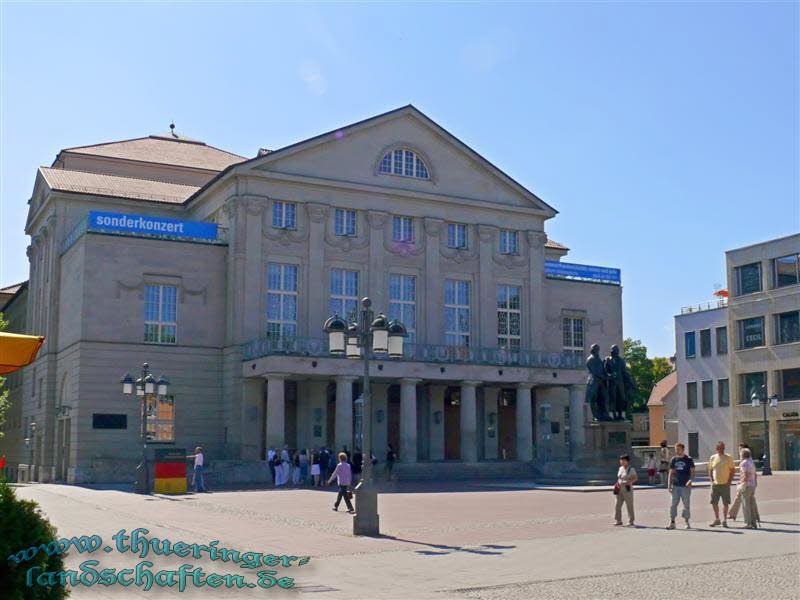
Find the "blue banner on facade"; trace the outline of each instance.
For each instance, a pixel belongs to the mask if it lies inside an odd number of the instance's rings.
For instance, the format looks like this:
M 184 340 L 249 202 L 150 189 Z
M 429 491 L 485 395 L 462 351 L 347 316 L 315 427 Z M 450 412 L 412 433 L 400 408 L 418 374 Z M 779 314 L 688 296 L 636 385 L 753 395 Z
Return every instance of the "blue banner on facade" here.
M 94 211 L 90 211 L 88 219 L 88 230 L 93 231 L 102 231 L 176 238 L 215 240 L 218 234 L 218 228 L 217 224 L 162 217 L 127 214 Z
M 578 264 L 547 260 L 545 262 L 545 275 L 555 277 L 586 280 L 604 283 L 621 284 L 621 273 L 620 269 Z

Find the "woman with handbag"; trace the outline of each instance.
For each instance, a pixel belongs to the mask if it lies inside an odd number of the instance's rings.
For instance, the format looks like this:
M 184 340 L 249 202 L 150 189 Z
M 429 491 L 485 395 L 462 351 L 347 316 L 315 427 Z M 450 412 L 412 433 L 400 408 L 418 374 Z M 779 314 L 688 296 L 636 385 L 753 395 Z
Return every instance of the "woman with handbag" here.
M 614 486 L 613 491 L 616 497 L 615 512 L 615 526 L 622 526 L 622 504 L 625 502 L 629 521 L 628 526 L 634 526 L 634 509 L 633 486 L 638 480 L 638 476 L 635 469 L 631 466 L 629 455 L 621 455 L 619 461 L 620 465 L 617 475 L 617 480 Z

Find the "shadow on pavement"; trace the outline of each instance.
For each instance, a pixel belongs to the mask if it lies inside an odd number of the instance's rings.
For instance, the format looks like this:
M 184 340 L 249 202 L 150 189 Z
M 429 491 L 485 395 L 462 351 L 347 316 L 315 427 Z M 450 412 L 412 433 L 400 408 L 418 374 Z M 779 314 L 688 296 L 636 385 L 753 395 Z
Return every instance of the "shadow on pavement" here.
M 503 546 L 492 544 L 486 544 L 475 547 L 470 547 L 456 546 L 437 544 L 405 539 L 389 535 L 380 535 L 379 538 L 427 546 L 441 551 L 425 550 L 419 550 L 415 552 L 418 554 L 435 556 L 438 555 L 446 555 L 455 552 L 462 552 L 483 555 L 502 555 L 503 551 L 493 551 L 498 550 L 514 549 L 517 546 Z

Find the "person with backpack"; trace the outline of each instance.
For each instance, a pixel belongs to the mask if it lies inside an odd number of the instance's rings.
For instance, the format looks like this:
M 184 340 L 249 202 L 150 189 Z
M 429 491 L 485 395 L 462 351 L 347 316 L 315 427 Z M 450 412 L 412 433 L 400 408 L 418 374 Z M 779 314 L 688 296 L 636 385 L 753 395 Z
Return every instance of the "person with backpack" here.
M 622 504 L 625 503 L 628 517 L 628 525 L 634 527 L 634 505 L 633 486 L 638 480 L 638 476 L 636 471 L 630 463 L 630 456 L 627 454 L 620 456 L 619 462 L 620 466 L 617 475 L 617 480 L 614 486 L 613 491 L 616 497 L 614 526 L 622 526 Z

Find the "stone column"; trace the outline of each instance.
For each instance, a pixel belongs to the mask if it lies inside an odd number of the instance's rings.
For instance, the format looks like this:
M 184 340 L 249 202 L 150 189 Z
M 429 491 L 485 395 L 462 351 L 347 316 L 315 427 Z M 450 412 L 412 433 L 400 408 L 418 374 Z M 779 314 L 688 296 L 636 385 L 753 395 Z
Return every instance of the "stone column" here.
M 484 386 L 483 390 L 484 394 L 484 418 L 485 426 L 482 434 L 484 438 L 484 456 L 485 460 L 495 460 L 498 458 L 499 436 L 499 419 L 498 396 L 500 388 Z M 492 427 L 494 431 L 494 437 L 489 437 L 489 431 Z M 491 423 L 491 414 L 494 413 L 494 423 Z
M 242 417 L 240 447 L 240 457 L 245 460 L 258 460 L 260 455 L 263 431 L 262 427 L 264 416 L 263 412 L 264 382 L 259 378 L 244 378 L 242 382 L 242 408 L 241 413 Z
M 585 392 L 586 385 L 568 385 L 569 393 L 570 419 L 570 443 L 573 453 L 585 445 L 585 423 L 586 419 Z
M 422 380 L 410 378 L 402 378 L 401 383 L 400 420 L 400 439 L 399 458 L 402 463 L 413 463 L 417 462 L 417 408 L 416 385 Z
M 430 460 L 435 461 L 444 460 L 444 397 L 447 386 L 441 385 L 431 385 L 429 390 L 431 407 L 430 412 L 431 423 L 430 424 Z
M 349 451 L 354 451 L 353 440 L 353 408 L 352 387 L 355 377 L 351 376 L 336 376 L 336 386 L 335 439 L 335 449 L 338 453 L 346 445 Z
M 282 448 L 285 443 L 285 380 L 287 376 L 284 374 L 267 374 L 267 413 L 266 417 L 267 425 L 266 444 L 268 448 L 273 447 L 277 449 Z
M 517 460 L 526 462 L 533 460 L 532 449 L 533 442 L 532 435 L 532 401 L 531 392 L 532 384 L 528 383 L 518 383 L 516 390 L 516 404 Z
M 473 297 L 471 311 L 479 317 L 478 330 L 478 338 L 476 346 L 493 347 L 497 346 L 497 291 L 495 282 L 493 258 L 497 227 L 486 225 L 477 225 L 479 248 L 479 275 L 477 289 L 473 291 Z
M 462 462 L 477 462 L 477 421 L 476 388 L 481 382 L 475 381 L 463 381 L 461 386 L 460 409 L 460 431 L 461 437 L 460 441 L 461 457 Z
M 526 231 L 529 250 L 529 300 L 526 306 L 530 306 L 529 322 L 530 326 L 530 349 L 535 350 L 544 350 L 545 346 L 544 341 L 546 324 L 544 290 L 544 247 L 547 240 L 546 234 L 542 231 Z

